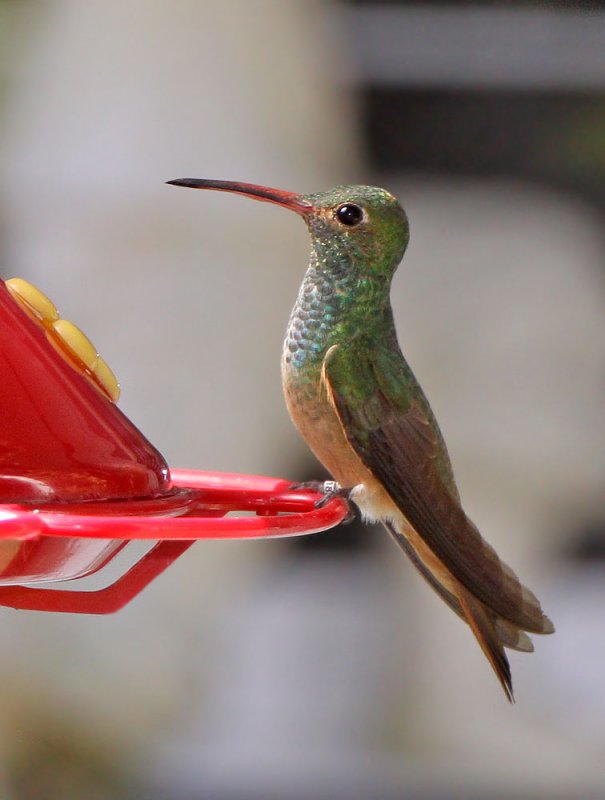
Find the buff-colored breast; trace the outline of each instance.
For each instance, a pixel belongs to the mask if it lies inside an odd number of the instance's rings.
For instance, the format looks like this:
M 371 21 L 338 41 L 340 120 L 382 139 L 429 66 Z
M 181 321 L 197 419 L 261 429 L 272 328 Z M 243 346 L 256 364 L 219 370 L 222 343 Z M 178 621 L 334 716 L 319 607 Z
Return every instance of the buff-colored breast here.
M 364 487 L 352 497 L 366 518 L 371 521 L 396 518 L 401 515 L 381 485 L 363 463 L 348 441 L 336 412 L 330 403 L 326 392 L 320 381 L 320 369 L 306 372 L 304 379 L 284 360 L 282 364 L 283 385 L 286 404 L 293 423 L 313 453 L 338 483 L 345 488 Z

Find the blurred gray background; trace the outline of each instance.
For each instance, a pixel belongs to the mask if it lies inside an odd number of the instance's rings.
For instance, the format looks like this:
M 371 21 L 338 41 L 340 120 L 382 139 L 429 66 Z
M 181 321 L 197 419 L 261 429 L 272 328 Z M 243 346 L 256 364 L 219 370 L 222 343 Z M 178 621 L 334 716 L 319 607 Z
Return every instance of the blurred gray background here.
M 364 798 L 599 798 L 605 796 L 605 615 L 605 425 L 605 18 L 604 3 L 339 3 L 314 0 L 0 0 L 0 251 L 3 277 L 23 276 L 41 287 L 95 342 L 122 382 L 121 407 L 174 466 L 282 475 L 296 481 L 321 474 L 287 420 L 279 380 L 280 341 L 308 256 L 307 233 L 294 215 L 233 196 L 178 191 L 163 181 L 183 176 L 246 180 L 307 193 L 342 183 L 379 183 L 399 195 L 411 221 L 411 245 L 392 288 L 400 339 L 443 427 L 469 516 L 542 600 L 558 628 L 555 636 L 537 640 L 534 656 L 511 655 L 518 705 L 509 708 L 469 631 L 438 601 L 380 531 L 354 526 L 296 542 L 200 542 L 127 609 L 107 619 L 1 611 L 0 616 L 0 797 L 4 800 L 103 798 L 360 800 Z

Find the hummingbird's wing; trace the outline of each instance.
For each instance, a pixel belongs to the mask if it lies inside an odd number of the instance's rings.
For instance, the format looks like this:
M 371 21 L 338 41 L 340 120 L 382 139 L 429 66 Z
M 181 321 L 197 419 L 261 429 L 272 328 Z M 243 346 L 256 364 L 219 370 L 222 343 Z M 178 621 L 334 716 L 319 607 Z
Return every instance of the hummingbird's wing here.
M 555 628 L 543 613 L 538 600 L 518 579 L 511 569 L 502 562 L 462 509 L 457 496 L 449 486 L 449 461 L 440 433 L 420 388 L 399 350 L 381 348 L 359 336 L 348 343 L 332 347 L 327 353 L 322 370 L 323 380 L 329 398 L 339 418 L 348 441 L 366 466 L 384 487 L 405 518 L 434 555 L 460 584 L 494 615 L 523 630 L 539 633 L 551 633 Z
M 398 348 L 382 348 L 358 335 L 348 343 L 331 347 L 326 355 L 322 369 L 322 383 L 350 444 L 365 465 L 384 487 L 419 541 L 410 540 L 396 522 L 385 520 L 386 526 L 423 576 L 448 605 L 468 623 L 498 678 L 509 700 L 513 700 L 510 666 L 503 646 L 527 651 L 534 648 L 523 630 L 545 633 L 555 630 L 543 612 L 538 601 L 482 537 L 461 507 L 446 448 L 427 401 Z

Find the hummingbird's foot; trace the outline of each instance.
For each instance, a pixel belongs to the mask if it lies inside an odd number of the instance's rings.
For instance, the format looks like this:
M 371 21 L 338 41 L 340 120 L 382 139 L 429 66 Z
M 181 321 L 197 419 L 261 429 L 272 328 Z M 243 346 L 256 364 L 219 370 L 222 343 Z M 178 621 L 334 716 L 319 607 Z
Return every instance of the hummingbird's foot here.
M 327 481 L 312 480 L 308 481 L 305 481 L 293 484 L 288 487 L 291 491 L 307 490 L 324 495 L 330 492 L 340 488 L 339 484 L 333 480 Z
M 313 504 L 318 508 L 322 508 L 334 498 L 342 498 L 347 504 L 348 512 L 341 524 L 346 525 L 352 523 L 356 518 L 356 513 L 355 508 L 351 500 L 352 489 L 341 487 L 339 483 L 333 480 L 325 481 L 307 481 L 291 485 L 289 488 L 294 491 L 299 490 L 307 490 L 315 492 L 323 496 Z

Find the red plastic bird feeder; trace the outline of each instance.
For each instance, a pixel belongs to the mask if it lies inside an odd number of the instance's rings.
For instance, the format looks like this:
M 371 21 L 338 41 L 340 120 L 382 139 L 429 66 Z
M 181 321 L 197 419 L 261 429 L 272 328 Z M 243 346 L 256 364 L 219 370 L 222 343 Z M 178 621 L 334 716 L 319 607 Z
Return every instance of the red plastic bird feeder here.
M 265 477 L 169 469 L 163 457 L 115 405 L 118 389 L 114 376 L 88 339 L 70 322 L 60 319 L 54 305 L 32 285 L 17 279 L 0 284 L 0 605 L 24 609 L 105 614 L 124 606 L 198 539 L 282 537 L 319 532 L 340 523 L 348 512 L 344 501 L 335 498 L 322 508 L 315 508 L 316 494 L 289 490 L 289 481 Z M 154 540 L 157 544 L 115 582 L 97 592 L 46 588 L 49 582 L 71 580 L 91 575 L 104 567 L 133 540 Z M 256 512 L 243 516 L 226 516 L 231 512 Z

